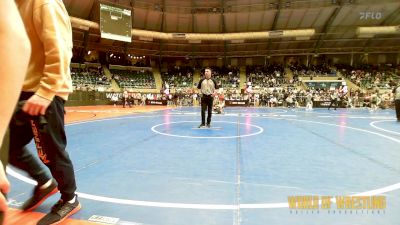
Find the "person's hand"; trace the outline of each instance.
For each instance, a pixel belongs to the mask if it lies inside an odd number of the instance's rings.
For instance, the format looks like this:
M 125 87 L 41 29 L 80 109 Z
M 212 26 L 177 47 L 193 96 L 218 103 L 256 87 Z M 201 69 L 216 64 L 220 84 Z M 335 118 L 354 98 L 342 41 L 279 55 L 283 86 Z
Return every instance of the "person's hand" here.
M 33 95 L 27 100 L 22 110 L 26 113 L 32 116 L 45 115 L 47 109 L 51 102 L 51 101 L 42 97 L 35 95 Z
M 3 212 L 7 211 L 8 206 L 7 205 L 7 201 L 3 193 L 8 193 L 10 188 L 10 184 L 7 178 L 3 169 L 2 163 L 0 161 L 0 192 L 1 190 L 0 197 L 0 211 Z

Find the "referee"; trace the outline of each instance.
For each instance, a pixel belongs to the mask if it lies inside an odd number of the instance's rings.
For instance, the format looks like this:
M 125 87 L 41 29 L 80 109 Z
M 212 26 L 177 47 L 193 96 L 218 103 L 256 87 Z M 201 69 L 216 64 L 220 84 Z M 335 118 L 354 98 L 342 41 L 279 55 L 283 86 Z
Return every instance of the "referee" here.
M 215 80 L 211 78 L 212 74 L 212 72 L 211 68 L 207 67 L 205 70 L 204 75 L 205 73 L 205 78 L 200 79 L 197 88 L 200 89 L 201 99 L 201 118 L 202 120 L 200 126 L 199 124 L 199 128 L 204 128 L 205 126 L 210 127 L 212 113 L 213 103 L 213 99 L 216 94 L 216 90 L 219 88 Z M 206 109 L 208 110 L 207 123 L 206 125 L 205 121 L 205 113 Z

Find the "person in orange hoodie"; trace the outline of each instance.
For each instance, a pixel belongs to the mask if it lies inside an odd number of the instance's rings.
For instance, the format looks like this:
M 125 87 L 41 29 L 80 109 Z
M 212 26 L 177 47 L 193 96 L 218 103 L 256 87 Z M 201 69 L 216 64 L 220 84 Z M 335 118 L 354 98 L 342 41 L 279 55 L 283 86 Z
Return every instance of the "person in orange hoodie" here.
M 30 55 L 30 44 L 22 21 L 17 8 L 13 0 L 2 0 L 0 4 L 0 61 L 2 64 L 0 67 L 0 90 L 2 90 L 2 99 L 0 102 L 0 142 L 1 150 L 0 173 L 0 224 L 2 224 L 3 218 L 3 212 L 7 211 L 7 202 L 4 195 L 9 191 L 10 185 L 4 172 L 4 168 L 7 163 L 6 159 L 8 158 L 8 138 L 5 134 L 17 102 L 18 98 L 26 72 Z
M 52 210 L 39 221 L 37 225 L 47 225 L 60 223 L 68 217 L 77 212 L 81 207 L 76 194 L 76 183 L 73 165 L 66 150 L 67 140 L 64 125 L 64 105 L 72 91 L 72 83 L 70 73 L 70 61 L 72 57 L 72 30 L 69 17 L 62 0 L 16 0 L 19 11 L 31 44 L 32 52 L 18 105 L 10 125 L 10 151 L 9 160 L 12 165 L 27 172 L 37 183 L 31 198 L 26 201 L 21 208 L 25 211 L 34 210 L 48 197 L 60 191 L 61 199 L 53 206 Z M 26 146 L 34 138 L 39 159 L 49 168 L 51 175 L 47 173 L 42 163 L 29 152 Z

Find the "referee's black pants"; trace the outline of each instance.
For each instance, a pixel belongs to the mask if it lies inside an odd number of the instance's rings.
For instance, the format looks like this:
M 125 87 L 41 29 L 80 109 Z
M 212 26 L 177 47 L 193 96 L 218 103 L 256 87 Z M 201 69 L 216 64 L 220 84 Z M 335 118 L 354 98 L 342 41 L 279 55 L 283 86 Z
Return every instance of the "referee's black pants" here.
M 205 113 L 206 109 L 208 111 L 207 120 L 207 124 L 210 124 L 211 122 L 212 111 L 213 105 L 213 99 L 212 95 L 203 95 L 201 99 L 201 120 L 202 118 L 201 124 L 204 125 L 205 125 Z
M 35 141 L 37 153 L 40 159 L 49 169 L 52 175 L 57 182 L 61 194 L 61 198 L 65 201 L 69 201 L 75 196 L 76 184 L 73 166 L 66 149 L 67 141 L 64 126 L 64 100 L 56 96 L 47 109 L 44 118 L 31 118 L 22 112 L 21 105 L 19 104 L 10 124 L 10 129 L 9 162 L 14 166 L 26 172 L 41 185 L 47 182 L 51 178 L 39 161 L 25 146 L 33 139 Z M 34 93 L 22 92 L 19 101 L 28 100 Z
M 334 104 L 334 106 L 335 111 L 338 105 L 338 103 L 337 99 L 332 99 L 328 108 L 328 111 Z
M 395 102 L 395 106 L 397 121 L 399 121 L 400 123 L 400 99 L 396 99 Z

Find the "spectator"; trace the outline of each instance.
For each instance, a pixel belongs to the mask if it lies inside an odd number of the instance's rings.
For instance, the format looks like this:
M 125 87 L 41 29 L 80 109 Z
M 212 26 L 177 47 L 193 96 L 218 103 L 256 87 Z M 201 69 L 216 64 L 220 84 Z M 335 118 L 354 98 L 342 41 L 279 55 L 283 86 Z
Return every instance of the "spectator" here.
M 23 210 L 28 211 L 36 208 L 48 197 L 60 190 L 61 198 L 54 206 L 50 213 L 41 218 L 37 225 L 58 224 L 79 210 L 81 206 L 77 198 L 75 177 L 72 163 L 65 148 L 67 143 L 64 127 L 64 104 L 72 90 L 72 84 L 70 74 L 70 61 L 72 57 L 72 29 L 68 14 L 62 1 L 31 0 L 27 1 L 20 0 L 16 1 L 31 43 L 32 51 L 26 78 L 23 85 L 19 101 L 24 105 L 14 113 L 13 120 L 10 124 L 10 163 L 28 174 L 38 182 L 32 197 L 21 206 Z M 52 177 L 47 174 L 42 166 L 32 155 L 25 146 L 34 138 L 40 159 L 50 170 Z

